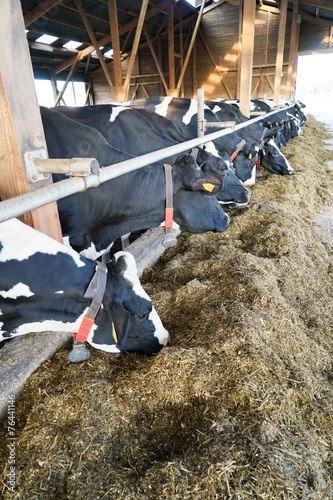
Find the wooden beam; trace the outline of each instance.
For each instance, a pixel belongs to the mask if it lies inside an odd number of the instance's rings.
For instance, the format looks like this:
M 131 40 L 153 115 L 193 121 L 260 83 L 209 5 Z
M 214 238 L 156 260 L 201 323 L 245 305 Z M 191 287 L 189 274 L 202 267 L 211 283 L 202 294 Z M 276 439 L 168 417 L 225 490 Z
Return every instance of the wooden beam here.
M 178 82 L 177 87 L 177 95 L 179 95 L 179 93 L 185 74 L 187 67 L 192 51 L 193 47 L 199 28 L 203 14 L 205 2 L 203 1 L 201 5 L 199 13 L 196 22 L 193 33 L 191 38 L 190 45 L 188 49 L 182 69 Z
M 24 164 L 24 153 L 44 148 L 46 149 L 46 143 L 35 88 L 30 56 L 27 42 L 21 5 L 20 0 L 2 0 L 1 5 L 0 28 L 1 55 L 0 62 L 0 135 L 2 139 L 0 143 L 0 165 L 1 171 L 0 196 L 2 200 L 14 197 L 27 192 L 32 192 L 36 189 L 53 183 L 51 178 L 44 181 L 33 183 L 28 182 Z M 57 203 L 52 203 L 22 216 L 23 222 L 48 235 L 62 242 L 62 237 L 57 207 Z
M 73 0 L 79 12 L 88 34 L 97 54 L 99 61 L 111 90 L 112 92 L 114 87 L 109 70 L 102 54 L 99 48 L 100 45 L 103 45 L 97 41 L 88 19 L 86 15 L 80 0 Z M 79 61 L 79 59 L 75 58 L 72 64 L 77 64 Z
M 197 74 L 197 41 L 196 41 L 193 48 L 192 55 L 192 95 L 196 100 L 197 96 L 198 83 Z
M 280 5 L 279 28 L 278 35 L 278 39 L 276 61 L 275 69 L 274 92 L 274 102 L 278 107 L 281 94 L 281 85 L 283 65 L 284 46 L 285 38 L 286 27 L 287 13 L 288 0 L 281 0 Z
M 75 62 L 71 68 L 68 74 L 63 86 L 61 90 L 58 94 L 55 101 L 55 106 L 57 106 L 63 97 L 64 94 L 68 84 L 71 79 L 74 72 L 77 66 L 80 59 L 80 55 L 78 54 L 77 53 L 77 58 Z
M 167 20 L 168 42 L 168 59 L 169 81 L 169 86 L 168 95 L 174 95 L 175 91 L 175 73 L 174 50 L 174 28 L 173 15 L 174 9 L 173 4 L 174 3 L 170 2 L 167 9 L 167 16 L 168 22 Z
M 110 27 L 111 39 L 113 51 L 113 66 L 115 78 L 115 86 L 121 86 L 123 82 L 122 74 L 121 55 L 120 46 L 119 31 L 117 9 L 117 5 L 116 0 L 108 0 L 109 17 L 110 21 Z
M 240 92 L 240 85 L 241 65 L 242 43 L 242 37 L 243 15 L 243 10 L 241 6 L 239 8 L 238 18 L 238 22 L 237 43 L 237 80 L 236 95 L 235 97 L 239 98 Z
M 256 0 L 244 0 L 243 22 L 242 31 L 242 46 L 241 65 L 240 88 L 240 111 L 246 116 L 250 116 L 250 105 L 252 82 L 252 70 L 254 46 L 255 13 L 256 11 Z
M 225 89 L 227 93 L 229 98 L 233 98 L 227 86 L 224 81 L 222 72 L 220 70 L 207 42 L 201 29 L 199 29 L 199 34 L 205 47 L 214 67 L 220 78 L 220 80 Z
M 163 85 L 166 94 L 167 92 L 167 83 L 164 76 L 162 69 L 160 65 L 158 57 L 155 51 L 151 40 L 148 32 L 144 27 L 144 33 L 153 58 L 156 66 Z
M 60 4 L 64 0 L 43 0 L 45 1 L 41 2 L 33 9 L 28 13 L 24 15 L 24 20 L 25 26 L 26 28 L 32 24 L 41 17 L 46 14 L 56 6 Z
M 299 9 L 299 14 L 300 12 L 302 21 L 305 21 L 322 26 L 329 28 L 333 25 L 333 21 L 331 21 L 310 15 Z
M 184 62 L 184 56 L 183 35 L 183 26 L 182 22 L 183 10 L 183 5 L 181 2 L 179 5 L 179 22 L 178 20 L 179 26 L 179 39 L 180 51 L 179 55 L 180 59 L 180 70 L 182 71 L 183 66 Z M 181 89 L 181 97 L 184 97 L 184 86 L 182 82 Z
M 166 8 L 170 1 L 171 0 L 165 0 L 161 2 L 161 3 L 150 8 L 146 14 L 146 20 L 154 16 Z M 119 27 L 119 35 L 122 35 L 126 33 L 137 26 L 138 22 L 137 19 L 134 19 L 124 25 Z M 71 66 L 76 58 L 72 57 L 55 68 L 55 73 L 57 74 Z M 95 50 L 94 46 L 89 46 L 82 50 L 82 57 L 85 57 Z M 104 46 L 111 41 L 111 35 L 109 34 L 99 40 L 99 44 Z
M 130 81 L 133 70 L 135 59 L 137 55 L 138 48 L 141 35 L 145 19 L 148 4 L 149 0 L 142 0 L 141 8 L 135 35 L 134 41 L 132 47 L 130 58 L 123 86 L 124 86 L 124 93 L 125 101 L 128 97 L 128 93 Z
M 298 0 L 295 0 L 293 4 L 292 23 L 291 28 L 289 57 L 287 74 L 286 95 L 286 99 L 289 100 L 294 101 L 295 85 L 296 77 L 297 57 L 298 43 L 299 39 L 300 23 L 298 22 L 299 18 L 298 13 L 299 15 L 299 4 Z

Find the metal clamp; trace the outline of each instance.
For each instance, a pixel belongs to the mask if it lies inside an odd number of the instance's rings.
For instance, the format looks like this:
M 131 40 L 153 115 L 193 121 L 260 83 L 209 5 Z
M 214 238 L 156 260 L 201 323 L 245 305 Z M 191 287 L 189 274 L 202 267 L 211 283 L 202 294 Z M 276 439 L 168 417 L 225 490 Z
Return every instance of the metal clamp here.
M 92 174 L 98 175 L 99 171 L 99 162 L 94 158 L 83 158 L 61 159 L 51 159 L 47 157 L 47 153 L 45 149 L 38 149 L 40 150 L 29 151 L 24 153 L 24 159 L 28 181 L 31 183 L 39 182 L 48 179 L 50 174 L 62 174 L 70 176 L 75 176 L 86 177 Z

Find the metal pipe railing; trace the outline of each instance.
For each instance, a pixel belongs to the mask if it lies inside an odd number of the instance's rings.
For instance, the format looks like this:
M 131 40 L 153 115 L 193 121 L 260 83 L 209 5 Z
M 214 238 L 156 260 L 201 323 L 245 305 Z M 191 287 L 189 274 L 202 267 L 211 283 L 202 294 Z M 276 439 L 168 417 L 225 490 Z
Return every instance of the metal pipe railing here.
M 85 177 L 72 177 L 18 196 L 0 202 L 0 222 L 3 222 L 11 218 L 20 216 L 30 211 L 78 192 L 82 192 L 89 188 L 97 186 L 107 181 L 139 169 L 144 167 L 152 163 L 157 162 L 174 155 L 179 154 L 208 142 L 215 140 L 234 131 L 236 131 L 260 120 L 260 118 L 254 118 L 240 124 L 236 125 L 234 129 L 225 129 L 218 131 L 166 148 L 111 165 L 101 168 L 97 175 L 93 174 Z M 278 111 L 273 111 L 266 114 L 267 117 L 272 115 Z

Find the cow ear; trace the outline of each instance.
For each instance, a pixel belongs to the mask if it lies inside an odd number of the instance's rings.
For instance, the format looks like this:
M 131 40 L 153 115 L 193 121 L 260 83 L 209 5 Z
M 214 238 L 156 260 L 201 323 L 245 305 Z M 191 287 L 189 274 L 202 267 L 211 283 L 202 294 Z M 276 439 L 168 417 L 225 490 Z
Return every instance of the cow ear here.
M 195 159 L 193 155 L 187 154 L 183 154 L 179 156 L 178 156 L 175 162 L 175 166 L 178 166 L 182 168 L 186 167 L 187 169 L 200 170 L 200 168 L 197 164 Z
M 115 279 L 122 282 L 123 285 L 127 288 L 133 288 L 133 283 L 125 277 L 125 272 L 128 271 L 128 263 L 125 255 L 120 255 L 117 252 L 112 259 L 108 264 L 108 270 L 110 275 Z
M 111 333 L 115 343 L 123 347 L 126 342 L 131 323 L 131 316 L 129 312 L 123 307 L 115 301 L 112 305 L 112 320 L 113 320 Z
M 258 148 L 259 150 L 259 144 L 258 146 L 255 144 L 252 145 L 248 143 L 247 142 L 244 146 L 244 152 L 246 156 L 250 159 L 257 153 Z M 250 155 L 252 155 L 252 157 L 250 158 Z
M 213 176 L 209 176 L 211 177 L 201 178 L 196 178 L 191 181 L 191 190 L 195 191 L 200 190 L 205 192 L 205 194 L 211 195 L 215 195 L 216 193 L 222 189 L 222 182 L 220 178 Z
M 188 154 L 184 154 L 179 156 L 176 161 L 173 170 L 177 172 L 176 174 L 181 180 L 183 187 L 192 191 L 204 191 L 206 194 L 213 195 L 222 189 L 222 180 L 218 177 L 214 175 L 199 177 L 199 175 L 202 175 L 202 171 L 192 156 Z

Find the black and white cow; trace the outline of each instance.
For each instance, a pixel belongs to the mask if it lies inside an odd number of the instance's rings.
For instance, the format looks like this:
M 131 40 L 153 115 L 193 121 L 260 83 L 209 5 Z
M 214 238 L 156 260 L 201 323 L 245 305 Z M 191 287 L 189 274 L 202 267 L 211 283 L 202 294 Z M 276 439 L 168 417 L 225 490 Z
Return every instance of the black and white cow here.
M 255 123 L 250 124 L 246 127 L 237 130 L 237 133 L 247 142 L 253 141 L 257 143 L 259 148 L 258 154 L 260 161 L 260 165 L 271 173 L 282 175 L 289 175 L 294 172 L 289 162 L 280 149 L 281 146 L 286 144 L 281 128 L 276 124 L 268 123 L 269 119 L 263 119 Z M 207 104 L 220 121 L 224 121 L 231 120 L 234 115 L 238 116 L 239 123 L 245 123 L 248 119 L 236 107 L 224 102 L 206 101 Z
M 34 332 L 68 332 L 77 332 L 92 302 L 92 298 L 86 297 L 88 288 L 96 272 L 96 263 L 80 255 L 71 249 L 15 219 L 0 223 L 0 341 Z M 118 252 L 106 266 L 106 281 L 104 294 L 87 339 L 88 343 L 98 349 L 113 353 L 128 351 L 149 355 L 156 353 L 169 342 L 169 336 L 150 300 L 139 281 L 134 257 L 129 252 Z
M 135 109 L 118 105 L 104 105 L 77 107 L 58 106 L 55 110 L 82 124 L 95 128 L 111 145 L 127 153 L 137 156 L 172 146 L 187 140 L 181 133 L 175 124 L 165 117 L 144 109 Z M 234 206 L 244 206 L 250 202 L 250 192 L 235 174 L 234 169 L 230 167 L 227 152 L 219 155 L 213 143 L 209 142 L 202 148 L 195 148 L 196 161 L 205 174 L 214 173 L 219 176 L 224 172 L 222 189 L 216 193 L 217 199 L 225 205 Z M 177 160 L 178 155 L 164 159 L 166 163 L 172 163 Z M 193 150 L 187 152 L 193 154 Z
M 141 99 L 135 100 L 130 103 L 131 107 L 139 110 L 145 109 L 166 117 L 175 124 L 187 140 L 197 137 L 197 100 L 184 98 L 162 97 L 154 97 L 147 99 Z M 233 132 L 213 141 L 219 154 L 227 153 L 232 161 L 236 174 L 246 185 L 252 185 L 254 182 L 255 166 L 257 158 L 257 145 L 242 140 L 238 133 Z M 207 122 L 218 122 L 220 121 L 214 113 L 208 106 L 204 106 L 204 117 Z M 218 128 L 206 130 L 206 134 L 222 129 Z
M 112 243 L 125 234 L 158 226 L 165 220 L 166 181 L 163 164 L 156 163 L 103 183 L 99 187 L 75 194 L 58 201 L 58 205 L 63 235 L 69 239 L 69 244 L 78 252 L 86 251 L 86 256 L 94 259 L 106 252 Z M 179 155 L 172 168 L 174 220 L 184 232 L 202 233 L 208 231 L 226 231 L 230 219 L 224 212 L 214 195 L 221 189 L 224 173 L 220 172 L 220 176 L 205 173 L 199 168 L 192 155 Z M 74 121 L 63 114 L 41 107 L 41 112 L 47 145 L 50 158 L 92 157 L 97 159 L 101 166 L 111 165 L 134 157 L 112 147 L 97 130 Z M 54 181 L 62 180 L 65 176 L 55 175 Z

